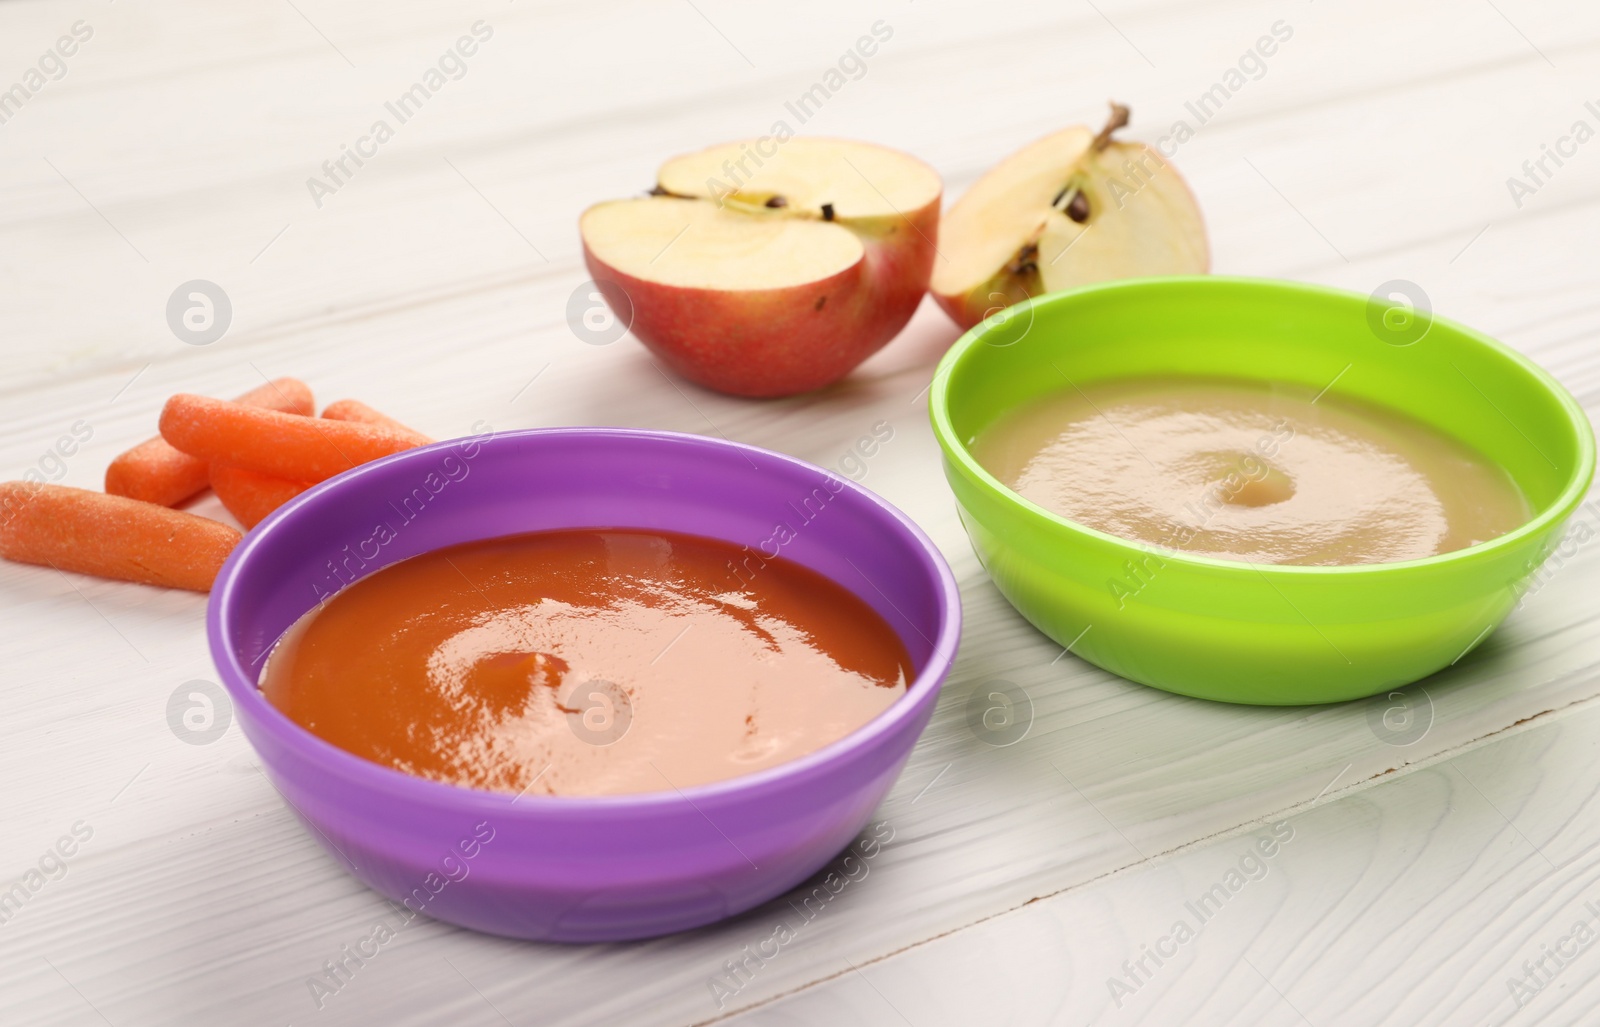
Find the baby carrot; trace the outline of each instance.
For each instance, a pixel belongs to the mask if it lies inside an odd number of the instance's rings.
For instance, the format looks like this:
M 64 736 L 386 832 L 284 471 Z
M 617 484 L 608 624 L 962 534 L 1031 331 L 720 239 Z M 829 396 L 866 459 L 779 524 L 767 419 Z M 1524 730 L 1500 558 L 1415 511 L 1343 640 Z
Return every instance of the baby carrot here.
M 226 509 L 247 528 L 252 528 L 278 507 L 310 487 L 312 483 L 296 481 L 265 475 L 245 468 L 216 462 L 210 466 L 210 485 Z
M 219 522 L 143 501 L 57 485 L 22 482 L 0 482 L 0 555 L 7 559 L 104 577 L 207 592 L 226 558 L 241 537 L 239 531 Z
M 232 464 L 275 477 L 307 482 L 318 482 L 362 463 L 418 446 L 418 438 L 379 427 L 347 421 L 302 417 L 189 394 L 179 394 L 169 399 L 160 418 L 161 435 L 178 450 L 211 462 Z
M 360 401 L 352 399 L 345 399 L 330 404 L 323 410 L 322 417 L 332 419 L 368 424 L 385 428 L 398 433 L 413 435 L 423 444 L 431 443 L 432 439 L 393 419 Z
M 158 435 L 118 456 L 106 470 L 105 491 L 112 494 L 173 507 L 204 490 L 208 482 L 207 462 L 178 451 Z M 304 383 L 292 378 L 279 378 L 241 396 L 234 402 L 308 416 L 314 413 L 312 392 Z

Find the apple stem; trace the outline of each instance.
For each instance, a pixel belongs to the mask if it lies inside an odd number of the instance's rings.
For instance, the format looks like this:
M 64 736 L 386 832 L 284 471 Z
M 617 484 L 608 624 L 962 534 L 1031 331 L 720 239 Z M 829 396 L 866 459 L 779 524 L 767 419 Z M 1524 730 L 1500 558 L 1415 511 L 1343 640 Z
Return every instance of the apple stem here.
M 833 221 L 835 216 L 833 203 L 825 203 L 821 205 L 821 211 L 824 221 L 829 222 Z
M 1126 106 L 1111 100 L 1111 112 L 1105 125 L 1091 143 L 1092 149 L 1097 152 L 1103 151 L 1113 140 L 1113 134 L 1118 130 L 1128 125 L 1130 121 L 1130 109 Z

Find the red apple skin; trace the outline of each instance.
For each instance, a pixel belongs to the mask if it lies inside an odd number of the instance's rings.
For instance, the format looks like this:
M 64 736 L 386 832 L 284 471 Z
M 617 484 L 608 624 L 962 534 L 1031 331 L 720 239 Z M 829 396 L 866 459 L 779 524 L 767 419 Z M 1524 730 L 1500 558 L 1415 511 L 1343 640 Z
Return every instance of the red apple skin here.
M 676 374 L 713 390 L 744 397 L 765 398 L 787 396 L 817 389 L 837 382 L 901 331 L 926 293 L 935 258 L 941 198 L 937 196 L 920 210 L 880 218 L 840 220 L 840 224 L 857 232 L 866 250 L 858 263 L 826 279 L 781 289 L 759 290 L 718 290 L 680 287 L 646 281 L 620 272 L 601 261 L 584 245 L 585 264 L 594 280 L 612 280 L 625 291 L 633 306 L 632 334 Z
M 939 307 L 944 310 L 961 331 L 966 331 L 982 320 L 982 314 L 969 309 L 971 296 L 950 296 L 934 294 L 934 298 Z
M 964 333 L 990 315 L 1042 292 L 1036 275 L 1031 276 L 1032 281 L 1026 281 L 1021 277 L 1000 272 L 987 284 L 964 294 L 954 295 L 932 294 L 934 299 Z

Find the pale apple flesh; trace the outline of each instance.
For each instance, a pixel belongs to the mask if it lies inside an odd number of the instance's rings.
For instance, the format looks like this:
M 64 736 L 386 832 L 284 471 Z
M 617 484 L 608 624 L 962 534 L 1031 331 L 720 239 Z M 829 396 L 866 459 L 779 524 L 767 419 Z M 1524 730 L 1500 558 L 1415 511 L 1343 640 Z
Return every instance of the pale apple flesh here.
M 1114 107 L 1112 121 L 1098 135 L 1079 125 L 1043 138 L 1011 155 L 979 179 L 946 214 L 941 225 L 944 260 L 935 268 L 930 287 L 937 301 L 963 329 L 1025 298 L 1072 287 L 1122 278 L 1204 273 L 1209 270 L 1209 249 L 1204 224 L 1195 200 L 1177 171 L 1158 152 L 1139 143 L 1114 141 L 1112 133 L 1126 123 L 1126 108 Z
M 919 304 L 933 267 L 942 188 L 937 173 L 912 157 L 866 143 L 797 137 L 753 153 L 753 144 L 730 144 L 673 159 L 661 168 L 653 195 L 595 205 L 579 220 L 587 264 L 594 279 L 613 281 L 626 292 L 632 307 L 631 332 L 673 371 L 710 388 L 744 396 L 775 396 L 807 391 L 836 382 L 898 333 Z

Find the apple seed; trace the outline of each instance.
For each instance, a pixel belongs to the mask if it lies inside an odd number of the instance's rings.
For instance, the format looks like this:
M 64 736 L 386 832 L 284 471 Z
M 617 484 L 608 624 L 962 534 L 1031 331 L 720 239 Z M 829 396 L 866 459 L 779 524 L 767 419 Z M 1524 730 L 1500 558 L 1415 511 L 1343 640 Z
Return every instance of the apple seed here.
M 1038 247 L 1036 243 L 1030 242 L 1021 247 L 1011 262 L 1004 269 L 1011 274 L 1016 275 L 1037 271 L 1037 263 Z
M 1082 224 L 1088 221 L 1090 214 L 1090 205 L 1086 195 L 1081 190 L 1075 193 L 1064 209 L 1067 216 L 1076 223 Z

